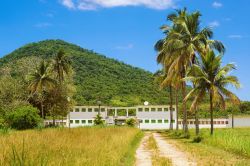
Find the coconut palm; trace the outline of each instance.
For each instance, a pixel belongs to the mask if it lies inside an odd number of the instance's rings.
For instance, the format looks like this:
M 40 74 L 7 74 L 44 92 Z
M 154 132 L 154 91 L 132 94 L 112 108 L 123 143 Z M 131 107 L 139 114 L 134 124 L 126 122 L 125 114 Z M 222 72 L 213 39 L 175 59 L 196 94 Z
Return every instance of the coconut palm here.
M 205 56 L 201 56 L 196 64 L 191 67 L 185 80 L 192 81 L 195 86 L 194 89 L 189 92 L 185 99 L 186 100 L 192 96 L 195 96 L 191 106 L 192 111 L 202 100 L 208 92 L 210 99 L 210 106 L 211 126 L 211 130 L 210 134 L 213 135 L 214 128 L 213 127 L 213 114 L 214 104 L 217 103 L 221 105 L 225 110 L 225 99 L 231 100 L 230 101 L 235 104 L 238 104 L 240 101 L 237 96 L 227 89 L 227 85 L 231 85 L 239 89 L 240 85 L 238 79 L 234 76 L 229 75 L 229 72 L 236 68 L 234 64 L 228 64 L 222 67 L 221 63 L 222 56 L 220 55 L 216 56 L 213 51 L 209 51 Z
M 42 61 L 35 71 L 35 72 L 30 75 L 30 82 L 29 89 L 32 94 L 33 95 L 37 95 L 39 99 L 40 100 L 42 117 L 44 118 L 44 112 L 43 108 L 44 108 L 43 104 L 44 98 L 44 92 L 45 92 L 54 87 L 56 83 L 54 79 L 51 76 L 50 67 L 49 69 L 49 64 L 44 61 Z
M 64 76 L 66 73 L 66 75 L 70 73 L 70 61 L 68 57 L 66 56 L 64 51 L 62 50 L 60 50 L 57 54 L 54 60 L 53 65 L 53 70 L 56 74 L 56 76 L 60 84 L 64 81 Z
M 164 39 L 164 43 L 161 50 L 161 60 L 167 61 L 166 64 L 170 64 L 167 76 L 170 81 L 176 74 L 176 73 L 180 73 L 182 79 L 186 76 L 186 72 L 188 68 L 195 64 L 197 57 L 205 55 L 206 50 L 211 49 L 215 49 L 221 53 L 224 53 L 225 49 L 222 43 L 215 40 L 211 40 L 213 33 L 211 29 L 206 27 L 202 29 L 200 26 L 200 18 L 201 14 L 198 12 L 188 13 L 185 8 L 182 10 L 177 10 L 177 12 L 169 15 L 168 19 L 173 25 L 169 26 L 164 25 L 162 28 L 167 37 Z M 183 128 L 186 135 L 188 130 L 187 125 L 187 116 L 186 103 L 183 99 L 182 109 L 183 113 Z M 186 95 L 186 83 L 184 80 L 181 87 L 182 93 L 182 98 L 184 99 Z

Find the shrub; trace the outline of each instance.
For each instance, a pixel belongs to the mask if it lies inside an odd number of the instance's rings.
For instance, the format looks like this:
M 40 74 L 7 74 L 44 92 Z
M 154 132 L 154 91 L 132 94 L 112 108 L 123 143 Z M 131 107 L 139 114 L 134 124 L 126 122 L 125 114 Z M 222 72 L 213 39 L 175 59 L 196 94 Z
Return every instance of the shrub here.
M 30 129 L 37 127 L 41 121 L 41 119 L 39 115 L 38 114 L 38 109 L 31 106 L 23 106 L 18 108 L 17 108 L 13 111 L 9 113 L 7 113 L 6 118 L 6 120 L 8 124 L 11 128 L 14 128 L 19 130 Z
M 131 126 L 129 127 L 134 127 L 136 124 L 136 120 L 132 118 L 126 120 L 126 125 Z
M 203 137 L 201 136 L 195 136 L 192 141 L 194 143 L 198 143 L 202 141 L 203 139 Z
M 99 114 L 97 114 L 94 120 L 94 124 L 97 125 L 103 125 L 104 123 L 104 122 L 101 115 Z

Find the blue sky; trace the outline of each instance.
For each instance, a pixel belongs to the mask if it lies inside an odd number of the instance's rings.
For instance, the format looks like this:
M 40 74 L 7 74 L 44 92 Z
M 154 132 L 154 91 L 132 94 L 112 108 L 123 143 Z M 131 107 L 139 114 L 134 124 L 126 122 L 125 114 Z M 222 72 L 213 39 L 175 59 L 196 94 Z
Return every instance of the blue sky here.
M 199 10 L 202 14 L 202 26 L 209 26 L 213 27 L 215 33 L 214 38 L 220 40 L 226 45 L 227 51 L 223 59 L 224 63 L 235 62 L 239 70 L 232 72 L 240 78 L 242 86 L 240 90 L 235 91 L 238 96 L 243 100 L 250 100 L 250 76 L 249 72 L 250 66 L 250 29 L 249 13 L 250 7 L 247 0 L 154 0 L 21 0 L 1 0 L 0 5 L 0 58 L 25 44 L 46 39 L 62 39 L 69 42 L 77 44 L 85 48 L 90 49 L 105 55 L 125 62 L 134 66 L 140 67 L 149 71 L 154 72 L 159 68 L 155 61 L 156 54 L 153 49 L 154 43 L 163 36 L 159 28 L 161 25 L 166 23 L 166 15 L 171 12 L 176 8 L 187 7 L 189 11 Z

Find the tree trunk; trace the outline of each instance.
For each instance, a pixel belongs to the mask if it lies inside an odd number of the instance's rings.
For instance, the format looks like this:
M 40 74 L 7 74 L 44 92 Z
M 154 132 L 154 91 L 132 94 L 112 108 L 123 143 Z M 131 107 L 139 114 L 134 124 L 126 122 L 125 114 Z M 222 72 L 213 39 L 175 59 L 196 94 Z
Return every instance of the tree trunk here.
M 234 128 L 234 117 L 233 108 L 232 111 L 232 128 Z
M 41 114 L 43 115 L 41 115 L 43 119 L 45 119 L 44 115 L 43 102 L 42 100 L 41 103 Z
M 184 135 L 187 136 L 188 130 L 187 121 L 187 117 L 186 102 L 184 100 L 186 96 L 186 84 L 184 81 L 182 84 L 182 97 L 183 105 L 182 103 L 183 118 L 183 127 Z
M 200 135 L 199 134 L 199 122 L 198 111 L 196 107 L 195 109 L 195 126 L 196 136 Z
M 214 131 L 213 118 L 213 94 L 211 90 L 210 91 L 210 114 L 211 118 L 210 116 L 211 120 L 211 126 L 210 133 L 212 136 Z
M 170 94 L 170 130 L 173 130 L 173 93 L 172 86 L 169 86 Z
M 55 126 L 55 117 L 54 113 L 52 117 L 53 119 L 53 126 Z
M 178 119 L 178 91 L 176 88 L 175 93 L 175 97 L 176 111 L 176 130 L 180 129 L 179 128 Z

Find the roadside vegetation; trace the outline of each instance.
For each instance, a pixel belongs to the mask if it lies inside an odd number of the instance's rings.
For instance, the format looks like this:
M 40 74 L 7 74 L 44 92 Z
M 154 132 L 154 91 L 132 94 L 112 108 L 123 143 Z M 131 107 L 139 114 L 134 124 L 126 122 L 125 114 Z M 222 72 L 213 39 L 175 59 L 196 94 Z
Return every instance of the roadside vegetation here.
M 92 128 L 84 128 L 68 129 L 64 128 L 37 130 L 15 131 L 9 131 L 5 133 L 0 133 L 0 165 L 56 165 L 54 166 L 63 165 L 80 165 L 91 166 L 95 165 L 102 166 L 114 166 L 121 165 L 128 166 L 132 165 L 135 161 L 134 153 L 143 135 L 141 131 L 135 128 L 119 127 L 110 127 L 106 128 L 98 127 Z
M 183 138 L 183 135 L 178 132 L 174 131 L 170 132 L 162 132 L 161 134 L 166 137 L 166 139 L 172 143 L 180 149 L 186 151 L 187 155 L 188 154 L 195 159 L 198 165 L 249 165 L 250 161 L 250 128 L 239 128 L 235 129 L 216 129 L 213 136 L 210 136 L 209 129 L 201 129 L 199 138 L 195 134 L 195 130 L 190 130 L 190 139 Z

